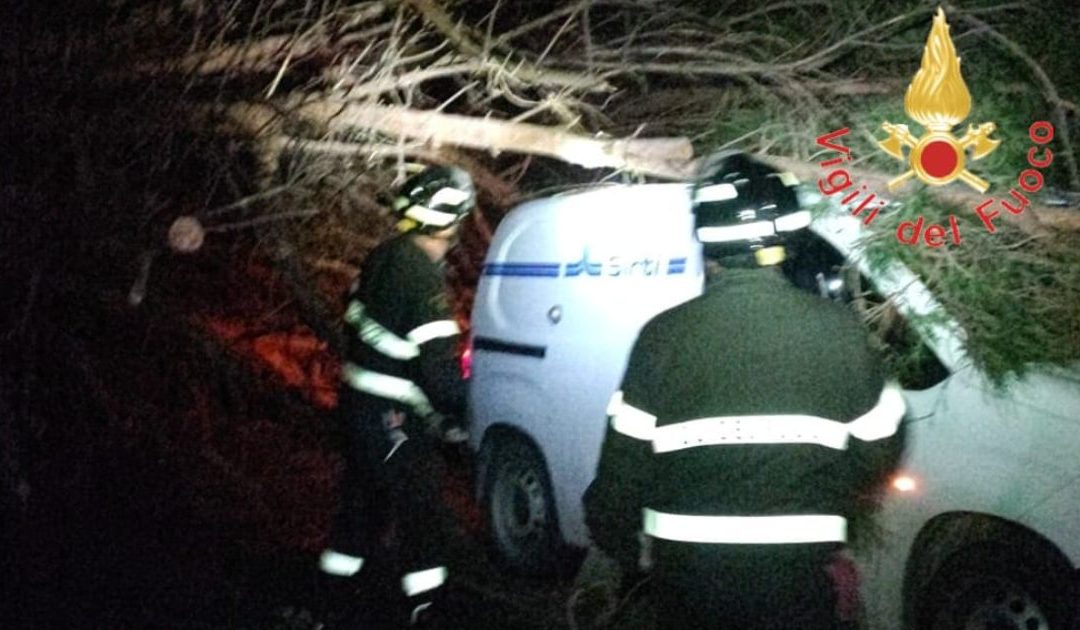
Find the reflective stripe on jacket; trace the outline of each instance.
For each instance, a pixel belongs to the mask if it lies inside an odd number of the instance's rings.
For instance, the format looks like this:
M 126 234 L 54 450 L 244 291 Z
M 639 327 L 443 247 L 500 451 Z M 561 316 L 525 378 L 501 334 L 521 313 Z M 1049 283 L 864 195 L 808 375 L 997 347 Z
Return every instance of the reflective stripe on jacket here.
M 762 544 L 840 542 L 846 541 L 847 520 L 838 515 L 723 516 L 669 514 L 646 508 L 643 512 L 643 532 L 648 535 L 668 540 L 695 543 Z
M 662 453 L 700 446 L 755 443 L 760 444 L 801 443 L 817 444 L 842 451 L 847 448 L 849 437 L 870 441 L 886 438 L 895 434 L 907 409 L 898 384 L 888 383 L 883 389 L 877 403 L 873 408 L 852 421 L 844 422 L 809 415 L 791 414 L 725 416 L 690 420 L 658 427 L 656 416 L 625 403 L 621 389 L 612 396 L 607 409 L 612 429 L 634 439 L 650 441 L 654 453 Z
M 442 266 L 429 258 L 408 235 L 400 235 L 375 247 L 364 262 L 360 277 L 350 290 L 344 319 L 349 331 L 347 360 L 342 371 L 342 381 L 353 390 L 399 403 L 422 418 L 435 411 L 450 416 L 462 414 L 464 405 L 464 385 L 454 350 L 459 329 L 451 318 L 447 305 Z
M 408 361 L 420 357 L 422 346 L 427 342 L 435 339 L 457 336 L 461 331 L 455 321 L 447 319 L 434 320 L 420 325 L 408 332 L 404 339 L 398 336 L 364 313 L 364 305 L 358 300 L 351 300 L 348 306 L 345 317 L 346 322 L 355 328 L 360 340 L 377 352 L 391 359 L 402 361 Z M 434 410 L 422 388 L 409 379 L 364 369 L 349 361 L 343 368 L 342 379 L 355 390 L 408 405 L 420 417 L 430 415 Z
M 373 318 L 365 315 L 363 303 L 355 299 L 350 301 L 345 316 L 345 321 L 356 328 L 360 339 L 377 351 L 393 359 L 408 360 L 418 357 L 423 344 L 434 339 L 459 335 L 460 329 L 456 322 L 449 319 L 439 319 L 422 324 L 408 332 L 404 339 L 387 329 Z

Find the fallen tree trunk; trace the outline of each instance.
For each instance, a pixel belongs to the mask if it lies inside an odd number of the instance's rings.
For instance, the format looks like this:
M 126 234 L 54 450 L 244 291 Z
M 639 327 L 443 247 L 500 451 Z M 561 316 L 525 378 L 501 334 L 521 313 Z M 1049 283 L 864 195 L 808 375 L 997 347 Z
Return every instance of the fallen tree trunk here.
M 271 165 L 284 147 L 303 139 L 265 133 L 279 127 L 283 116 L 290 116 L 330 131 L 372 131 L 397 139 L 406 139 L 414 143 L 405 153 L 416 152 L 416 144 L 438 148 L 445 145 L 489 151 L 496 154 L 504 151 L 546 156 L 588 168 L 616 168 L 673 181 L 690 181 L 696 169 L 692 146 L 688 138 L 609 138 L 585 136 L 554 127 L 391 106 L 372 105 L 324 100 L 300 105 L 285 115 L 264 104 L 246 103 L 232 106 L 226 111 L 230 120 L 256 137 L 265 137 L 266 163 Z M 1033 202 L 1020 216 L 1003 211 L 999 217 L 1032 234 L 1043 234 L 1049 229 L 1080 230 L 1080 212 L 1074 209 L 1055 208 Z M 932 188 L 930 194 L 939 201 L 960 211 L 970 211 L 991 197 L 956 186 Z M 764 155 L 760 157 L 812 184 L 827 173 L 816 164 L 788 158 Z M 868 169 L 847 167 L 853 180 L 884 197 L 891 175 Z M 337 153 L 365 152 L 365 143 L 311 141 Z M 395 153 L 403 148 L 387 142 L 380 145 L 367 145 L 367 152 Z
M 294 150 L 302 152 L 345 157 L 365 156 L 370 157 L 399 157 L 419 158 L 430 163 L 442 165 L 458 165 L 467 169 L 479 189 L 490 195 L 495 204 L 501 208 L 512 205 L 518 196 L 518 192 L 512 184 L 504 180 L 471 156 L 446 146 L 437 148 L 426 145 L 414 143 L 405 146 L 390 144 L 367 144 L 322 140 L 311 140 L 284 135 L 275 135 L 264 140 L 264 145 L 272 150 L 275 155 L 283 151 Z
M 284 115 L 333 131 L 372 131 L 397 139 L 406 139 L 438 147 L 447 145 L 488 151 L 492 153 L 511 152 L 547 156 L 587 168 L 615 168 L 672 180 L 685 180 L 691 175 L 692 145 L 687 138 L 609 138 L 585 136 L 554 127 L 391 106 L 370 105 L 330 101 L 318 101 L 298 106 Z M 246 103 L 229 107 L 226 114 L 230 120 L 257 137 L 279 125 L 282 115 L 267 105 Z

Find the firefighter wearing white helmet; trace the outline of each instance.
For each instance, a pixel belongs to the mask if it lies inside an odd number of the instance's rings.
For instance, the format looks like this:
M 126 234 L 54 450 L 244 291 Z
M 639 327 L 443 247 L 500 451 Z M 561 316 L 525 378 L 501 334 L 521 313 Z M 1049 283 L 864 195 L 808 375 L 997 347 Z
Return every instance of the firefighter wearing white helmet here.
M 448 310 L 442 264 L 462 219 L 473 209 L 477 197 L 470 176 L 459 168 L 431 167 L 405 181 L 393 205 L 400 219 L 398 235 L 376 247 L 364 261 L 359 278 L 349 290 L 345 318 L 349 344 L 342 372 L 339 408 L 348 443 L 342 501 L 330 545 L 319 557 L 331 613 L 350 605 L 342 600 L 356 593 L 370 608 L 400 612 L 401 619 L 374 619 L 386 622 L 415 622 L 428 614 L 448 575 L 445 553 L 451 543 L 452 522 L 439 494 L 444 465 L 434 447 L 438 439 L 460 438 L 461 428 L 454 422 L 464 417 L 465 386 L 454 351 L 459 331 Z
M 608 407 L 609 422 L 596 477 L 585 496 L 587 520 L 594 543 L 632 574 L 639 570 L 643 540 L 650 553 L 658 605 L 657 628 L 798 628 L 802 630 L 838 627 L 837 596 L 826 568 L 847 540 L 849 521 L 862 494 L 878 487 L 897 462 L 901 447 L 901 421 L 905 408 L 897 386 L 886 382 L 884 367 L 856 314 L 842 305 L 793 286 L 781 271 L 787 240 L 810 224 L 809 212 L 799 207 L 790 176 L 739 153 L 708 159 L 694 188 L 695 226 L 711 271 L 704 295 L 660 314 L 644 325 L 633 348 L 621 386 Z

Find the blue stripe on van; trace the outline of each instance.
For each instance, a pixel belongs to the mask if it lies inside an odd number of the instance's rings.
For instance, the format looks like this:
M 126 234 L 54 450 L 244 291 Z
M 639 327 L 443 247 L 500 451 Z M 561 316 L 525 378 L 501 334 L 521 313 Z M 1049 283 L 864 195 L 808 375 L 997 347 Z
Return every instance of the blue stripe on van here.
M 518 343 L 497 339 L 485 337 L 475 337 L 472 341 L 472 347 L 474 351 L 487 351 L 504 353 L 537 358 L 544 358 L 546 354 L 546 347 Z
M 484 275 L 493 276 L 512 276 L 535 277 L 558 277 L 560 267 L 559 263 L 488 263 L 484 265 L 483 271 Z
M 687 258 L 673 258 L 668 261 L 667 275 L 671 275 L 682 274 L 686 270 Z

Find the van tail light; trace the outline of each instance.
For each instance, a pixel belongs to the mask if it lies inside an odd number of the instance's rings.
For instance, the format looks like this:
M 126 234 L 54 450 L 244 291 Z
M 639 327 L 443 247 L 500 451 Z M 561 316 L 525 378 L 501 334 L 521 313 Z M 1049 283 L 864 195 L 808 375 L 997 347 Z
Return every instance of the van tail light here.
M 459 361 L 462 378 L 467 380 L 471 377 L 472 361 L 472 343 L 470 339 L 465 348 L 461 353 Z
M 916 480 L 913 476 L 906 474 L 898 474 L 893 477 L 890 483 L 890 486 L 892 490 L 903 493 L 910 493 L 916 491 L 918 488 L 918 484 Z

